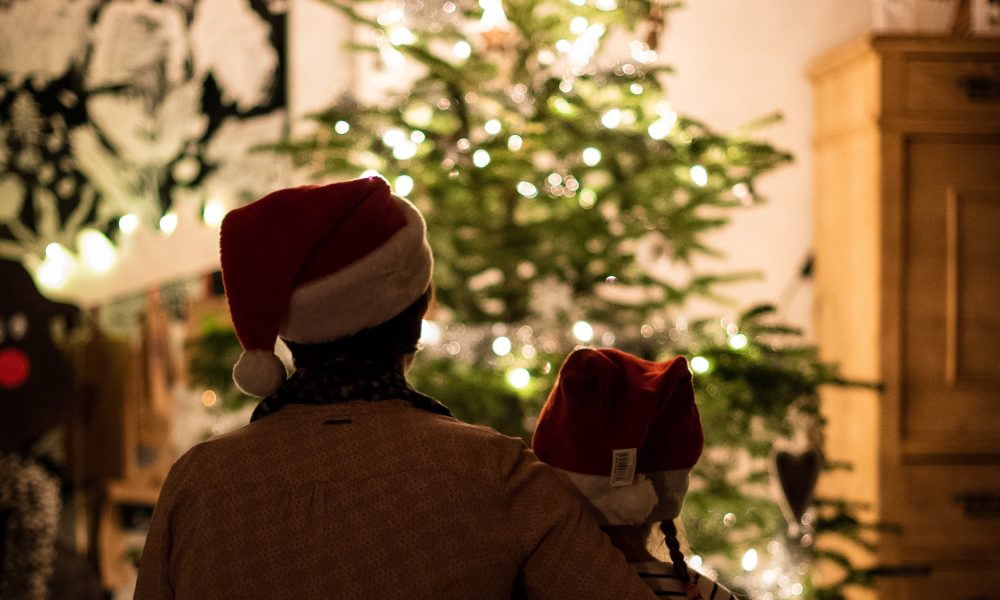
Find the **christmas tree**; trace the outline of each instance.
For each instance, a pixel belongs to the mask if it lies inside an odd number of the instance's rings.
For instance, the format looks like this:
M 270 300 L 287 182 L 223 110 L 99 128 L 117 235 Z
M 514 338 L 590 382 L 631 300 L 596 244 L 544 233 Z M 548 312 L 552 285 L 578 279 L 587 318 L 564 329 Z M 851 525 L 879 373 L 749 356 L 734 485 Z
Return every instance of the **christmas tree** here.
M 695 474 L 683 517 L 693 563 L 735 588 L 762 598 L 840 598 L 846 585 L 866 582 L 871 571 L 857 569 L 844 554 L 823 547 L 822 536 L 833 530 L 859 541 L 862 527 L 848 502 L 811 497 L 822 462 L 818 386 L 841 381 L 794 329 L 772 323 L 773 309 L 761 306 L 732 319 L 697 318 L 687 313 L 692 300 L 724 301 L 724 283 L 754 275 L 706 270 L 718 253 L 705 242 L 706 234 L 725 226 L 731 213 L 763 201 L 755 188 L 756 179 L 790 160 L 790 156 L 756 136 L 771 116 L 729 135 L 675 112 L 664 94 L 665 68 L 656 51 L 671 5 L 638 0 L 488 0 L 473 5 L 458 1 L 408 0 L 404 3 L 334 3 L 370 37 L 355 49 L 374 53 L 386 77 L 406 82 L 374 103 L 348 97 L 316 117 L 316 133 L 281 146 L 324 181 L 378 173 L 425 213 L 435 257 L 436 305 L 425 324 L 422 353 L 410 376 L 416 387 L 449 405 L 458 417 L 527 438 L 563 357 L 577 344 L 612 345 L 650 359 L 686 354 L 693 369 L 707 439 L 706 452 Z M 193 374 L 224 393 L 229 405 L 239 402 L 227 379 L 235 337 L 215 324 L 205 346 L 195 356 Z M 823 561 L 839 567 L 822 583 L 813 574 Z

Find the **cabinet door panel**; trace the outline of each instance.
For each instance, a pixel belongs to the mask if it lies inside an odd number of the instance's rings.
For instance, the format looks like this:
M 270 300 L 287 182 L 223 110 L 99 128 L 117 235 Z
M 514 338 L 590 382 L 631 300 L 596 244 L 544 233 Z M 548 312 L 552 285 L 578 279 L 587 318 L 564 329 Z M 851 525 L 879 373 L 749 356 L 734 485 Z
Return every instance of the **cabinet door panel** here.
M 904 447 L 933 453 L 1000 454 L 1000 238 L 1000 138 L 956 138 L 915 139 L 907 147 L 907 196 L 904 211 L 905 250 L 903 307 L 904 359 L 901 433 Z
M 1000 489 L 1000 468 L 993 464 L 905 465 L 901 472 L 901 487 L 896 512 L 882 516 L 886 522 L 900 524 L 899 541 L 910 559 L 923 562 L 947 559 L 990 560 L 1000 563 Z

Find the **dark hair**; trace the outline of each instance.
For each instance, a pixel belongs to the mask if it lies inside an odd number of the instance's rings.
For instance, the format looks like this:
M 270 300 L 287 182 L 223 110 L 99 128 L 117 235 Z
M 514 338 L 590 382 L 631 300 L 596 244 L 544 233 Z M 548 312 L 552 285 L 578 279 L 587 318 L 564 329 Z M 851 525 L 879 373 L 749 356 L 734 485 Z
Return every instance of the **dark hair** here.
M 404 356 L 416 352 L 421 332 L 422 320 L 428 309 L 433 298 L 433 288 L 429 287 L 417 300 L 391 319 L 355 334 L 329 342 L 317 344 L 302 344 L 290 341 L 284 341 L 292 353 L 294 363 L 297 368 L 309 365 L 317 365 L 336 357 L 343 357 L 373 361 L 391 366 L 398 364 Z
M 698 591 L 691 579 L 679 542 L 675 523 L 671 520 L 665 520 L 660 523 L 660 528 L 664 536 L 664 540 L 668 550 L 675 574 L 680 580 L 685 590 L 688 594 L 687 598 L 701 598 L 700 594 L 696 594 L 692 596 L 691 591 Z

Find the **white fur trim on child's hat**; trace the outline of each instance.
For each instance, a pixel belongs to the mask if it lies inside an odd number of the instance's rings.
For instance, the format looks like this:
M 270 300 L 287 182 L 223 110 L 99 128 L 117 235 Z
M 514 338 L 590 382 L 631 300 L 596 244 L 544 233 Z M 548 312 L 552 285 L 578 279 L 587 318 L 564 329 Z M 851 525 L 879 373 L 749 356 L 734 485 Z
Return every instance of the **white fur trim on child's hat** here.
M 559 469 L 555 469 L 567 476 L 584 497 L 599 513 L 599 523 L 606 525 L 626 525 L 657 522 L 671 520 L 679 516 L 684 498 L 688 488 L 690 469 L 669 470 L 644 474 L 637 473 L 632 484 L 625 486 L 611 487 L 607 476 L 582 474 Z
M 631 525 L 645 523 L 658 502 L 657 494 L 651 481 L 642 474 L 636 474 L 632 484 L 612 487 L 607 476 L 588 475 L 557 469 L 565 474 L 586 499 L 598 512 L 598 521 L 603 525 Z
M 286 379 L 287 375 L 284 365 L 281 361 L 273 352 L 264 350 L 250 350 L 242 353 L 233 370 L 233 379 L 239 389 L 246 394 L 255 397 L 266 397 L 275 392 Z
M 649 516 L 649 522 L 658 522 L 676 519 L 680 514 L 684 499 L 689 486 L 690 476 L 690 469 L 677 469 L 646 473 L 645 475 L 651 482 L 658 498 L 657 504 Z

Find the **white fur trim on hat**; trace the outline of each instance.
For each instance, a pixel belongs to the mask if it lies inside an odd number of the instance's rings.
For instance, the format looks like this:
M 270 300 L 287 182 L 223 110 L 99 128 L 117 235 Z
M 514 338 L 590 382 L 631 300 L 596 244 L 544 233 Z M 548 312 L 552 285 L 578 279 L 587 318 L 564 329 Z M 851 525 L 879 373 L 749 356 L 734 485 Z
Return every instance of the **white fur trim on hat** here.
M 632 484 L 625 486 L 611 487 L 608 475 L 589 475 L 556 469 L 565 474 L 592 506 L 599 512 L 598 521 L 604 525 L 628 525 L 657 522 L 674 519 L 679 516 L 682 503 L 687 490 L 690 470 L 686 469 L 670 470 L 645 474 L 637 473 Z
M 561 470 L 580 491 L 587 500 L 598 512 L 598 521 L 604 525 L 631 525 L 647 522 L 647 518 L 657 504 L 657 495 L 651 482 L 641 474 L 637 474 L 631 485 L 611 487 L 608 476 L 588 475 Z
M 652 483 L 658 499 L 657 504 L 649 516 L 649 522 L 657 522 L 675 519 L 679 516 L 685 496 L 689 486 L 690 476 L 690 469 L 677 469 L 648 473 L 644 474 Z
M 265 350 L 249 350 L 242 353 L 233 370 L 233 379 L 239 389 L 249 396 L 260 397 L 267 397 L 277 390 L 286 379 L 287 375 L 284 365 L 281 361 L 273 352 Z
M 406 200 L 393 196 L 405 215 L 406 224 L 386 242 L 361 259 L 334 273 L 299 287 L 292 294 L 286 319 L 280 330 L 281 337 L 300 343 L 322 343 L 350 335 L 384 322 L 397 315 L 421 296 L 430 284 L 433 265 L 431 250 L 426 240 L 426 226 L 418 210 Z

